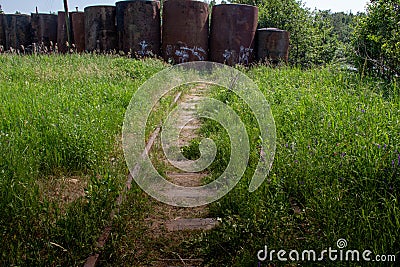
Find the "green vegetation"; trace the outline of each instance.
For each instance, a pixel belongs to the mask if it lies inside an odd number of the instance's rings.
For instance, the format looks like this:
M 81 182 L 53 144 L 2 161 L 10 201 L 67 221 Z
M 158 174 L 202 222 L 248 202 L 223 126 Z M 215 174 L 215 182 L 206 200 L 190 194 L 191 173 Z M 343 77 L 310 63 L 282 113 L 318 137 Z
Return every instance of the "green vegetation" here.
M 348 28 L 350 20 L 344 20 L 340 25 L 336 19 L 337 14 L 329 11 L 319 11 L 317 10 L 311 11 L 305 7 L 301 1 L 293 0 L 236 0 L 232 2 L 238 3 L 256 5 L 259 10 L 259 27 L 266 27 L 279 28 L 290 32 L 290 37 L 291 41 L 290 46 L 289 63 L 293 65 L 305 67 L 330 63 L 334 61 L 343 61 L 343 58 L 347 56 L 346 52 L 345 45 L 351 43 L 341 34 L 348 35 Z
M 385 78 L 390 79 L 400 75 L 400 14 L 400 0 L 377 0 L 371 2 L 368 6 L 367 11 L 367 15 L 361 17 L 357 24 L 355 32 L 355 37 L 353 41 L 355 49 L 355 61 L 358 68 L 364 72 L 372 74 L 376 74 Z
M 247 106 L 227 90 L 215 92 L 215 96 L 235 109 L 247 126 L 253 151 L 249 166 L 244 177 L 238 186 L 223 199 L 211 205 L 213 216 L 223 218 L 221 227 L 202 238 L 211 266 L 257 266 L 256 252 L 268 245 L 268 249 L 303 250 L 313 249 L 319 252 L 330 247 L 336 248 L 336 241 L 344 237 L 349 243 L 348 249 L 371 250 L 376 255 L 388 253 L 399 256 L 400 198 L 400 138 L 399 134 L 400 104 L 400 91 L 396 84 L 386 84 L 382 81 L 370 79 L 363 81 L 359 75 L 349 73 L 330 67 L 306 71 L 290 68 L 273 69 L 260 66 L 246 73 L 256 81 L 271 105 L 277 128 L 277 153 L 271 173 L 261 188 L 251 195 L 247 190 L 258 159 L 257 149 L 258 131 L 253 129 L 257 126 Z M 203 127 L 206 135 L 216 140 L 219 148 L 230 148 L 229 139 L 217 123 L 210 122 Z M 225 166 L 230 153 L 221 150 L 210 171 L 216 175 L 221 174 L 221 166 Z M 323 261 L 320 266 L 337 266 L 337 262 Z M 317 262 L 301 264 L 308 266 L 317 266 Z
M 186 242 L 188 247 L 193 245 L 210 266 L 257 266 L 257 251 L 267 245 L 272 249 L 322 249 L 335 246 L 339 237 L 348 240 L 350 249 L 369 249 L 378 254 L 396 254 L 399 259 L 400 197 L 400 140 L 399 131 L 400 109 L 400 90 L 397 83 L 365 77 L 331 66 L 305 70 L 289 67 L 275 69 L 264 66 L 258 66 L 245 71 L 258 85 L 271 105 L 277 128 L 277 155 L 270 175 L 259 190 L 253 193 L 246 191 L 258 158 L 258 142 L 259 130 L 248 107 L 230 91 L 218 89 L 213 92 L 214 96 L 228 104 L 240 115 L 248 130 L 252 147 L 250 162 L 244 178 L 230 194 L 210 206 L 212 216 L 221 218 L 221 226 L 198 239 Z M 115 199 L 123 187 L 127 173 L 120 142 L 121 129 L 125 111 L 134 92 L 143 82 L 167 65 L 157 60 L 140 61 L 108 56 L 79 55 L 57 56 L 5 56 L 0 57 L 0 170 L 0 265 L 37 266 L 59 265 L 64 266 L 80 266 L 94 249 L 96 240 L 107 221 Z M 145 247 L 134 247 L 147 240 L 142 234 L 145 228 L 144 219 L 154 204 L 139 188 L 133 186 L 116 222 L 112 237 L 103 254 L 104 264 L 134 266 L 152 255 L 137 256 Z M 209 170 L 215 179 L 221 173 L 229 160 L 230 148 L 229 139 L 217 123 L 206 121 L 201 133 L 214 139 L 218 147 L 218 157 Z M 62 183 L 64 177 L 72 177 L 78 180 L 85 194 L 70 201 L 63 201 L 63 191 L 52 182 Z M 170 104 L 171 97 L 160 104 L 161 113 L 155 113 L 148 126 L 154 128 Z M 193 158 L 198 157 L 197 140 L 191 146 L 184 148 L 184 153 Z M 330 262 L 323 262 L 320 266 L 327 266 Z
M 82 261 L 92 252 L 100 231 L 108 219 L 114 201 L 126 179 L 127 171 L 120 145 L 120 134 L 125 111 L 134 92 L 146 79 L 164 67 L 163 63 L 156 61 L 131 61 L 127 59 L 88 55 L 82 56 L 73 55 L 69 56 L 0 56 L 0 85 L 0 184 L 0 266 L 19 265 L 35 266 L 56 264 L 66 266 L 82 265 Z M 62 200 L 72 192 L 65 192 L 53 184 L 63 184 L 63 177 L 76 177 L 85 193 L 85 198 L 69 203 Z M 142 199 L 135 199 L 133 203 L 143 206 Z
M 291 40 L 290 47 L 289 63 L 296 66 L 309 67 L 340 62 L 345 67 L 355 67 L 362 75 L 369 74 L 376 75 L 390 81 L 394 78 L 398 79 L 400 72 L 400 43 L 399 24 L 400 0 L 371 0 L 367 8 L 366 13 L 348 14 L 341 12 L 333 13 L 329 10 L 315 10 L 311 11 L 304 6 L 304 1 L 292 0 L 235 0 L 231 2 L 254 5 L 259 8 L 259 27 L 274 27 L 289 31 Z
M 348 249 L 370 250 L 375 254 L 393 254 L 400 260 L 400 91 L 398 79 L 400 72 L 399 0 L 374 0 L 369 4 L 366 14 L 349 14 L 307 10 L 300 0 L 236 0 L 237 3 L 253 4 L 259 6 L 260 27 L 277 27 L 291 32 L 290 65 L 274 69 L 260 64 L 250 69 L 241 69 L 257 83 L 271 105 L 277 128 L 277 146 L 275 160 L 270 174 L 262 186 L 254 194 L 247 191 L 259 157 L 260 131 L 250 108 L 232 92 L 216 87 L 212 91 L 213 96 L 232 107 L 246 125 L 251 147 L 249 163 L 243 179 L 227 196 L 209 206 L 211 216 L 220 218 L 220 226 L 194 240 L 186 240 L 184 248 L 171 244 L 170 251 L 195 251 L 196 257 L 203 257 L 208 266 L 257 266 L 257 252 L 267 245 L 269 249 L 323 250 L 329 247 L 336 248 L 336 240 L 343 238 L 348 241 Z M 136 89 L 150 77 L 168 65 L 158 60 L 134 60 L 113 56 L 82 55 L 20 56 L 5 54 L 0 56 L 0 236 L 0 266 L 81 266 L 95 248 L 97 239 L 108 220 L 116 198 L 121 193 L 128 172 L 121 147 L 121 132 L 125 111 Z M 144 234 L 148 229 L 144 219 L 157 212 L 155 202 L 134 184 L 114 221 L 112 235 L 102 254 L 102 265 L 110 266 L 150 264 L 152 259 L 148 249 L 158 250 L 163 244 L 152 244 Z M 217 145 L 217 157 L 208 170 L 214 180 L 224 171 L 232 151 L 227 133 L 218 123 L 206 119 L 200 135 L 213 139 Z M 146 138 L 166 117 L 176 94 L 171 94 L 162 99 L 148 120 Z M 196 138 L 190 145 L 182 148 L 183 154 L 192 160 L 200 156 L 198 146 L 200 138 Z M 167 169 L 157 148 L 152 158 L 163 175 Z M 337 266 L 337 262 L 301 262 L 302 266 Z M 355 66 L 359 73 L 346 70 Z M 175 90 L 185 91 L 187 86 Z

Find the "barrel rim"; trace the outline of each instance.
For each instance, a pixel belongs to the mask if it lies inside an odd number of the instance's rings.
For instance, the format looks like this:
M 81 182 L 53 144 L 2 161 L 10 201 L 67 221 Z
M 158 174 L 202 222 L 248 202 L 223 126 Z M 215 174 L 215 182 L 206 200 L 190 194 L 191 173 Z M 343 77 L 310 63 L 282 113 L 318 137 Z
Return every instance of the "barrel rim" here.
M 129 4 L 127 3 L 143 2 L 160 2 L 160 0 L 129 0 L 125 1 L 119 1 L 115 3 L 116 6 L 124 3 Z
M 31 16 L 36 15 L 44 15 L 57 16 L 57 14 L 43 13 L 31 13 Z
M 31 17 L 31 15 L 25 14 L 4 14 L 4 13 L 1 15 L 16 17 Z
M 116 6 L 114 5 L 91 5 L 93 6 L 88 6 L 83 9 L 85 10 L 93 8 L 116 8 Z
M 81 13 L 85 13 L 82 11 L 77 11 L 79 12 L 75 11 L 69 11 L 68 13 L 70 17 L 72 14 Z M 58 15 L 63 14 L 65 14 L 65 11 L 58 11 L 57 13 Z
M 71 16 L 77 14 L 84 14 L 84 11 L 72 11 L 74 12 L 69 12 Z
M 214 4 L 213 8 L 225 6 L 238 6 L 249 7 L 253 8 L 258 9 L 258 7 L 253 5 L 243 4 L 229 3 L 221 4 L 223 3 L 215 5 Z
M 181 3 L 188 2 L 192 2 L 204 4 L 208 6 L 209 6 L 209 4 L 203 1 L 199 0 L 167 0 L 163 1 L 164 4 L 168 2 L 183 2 Z

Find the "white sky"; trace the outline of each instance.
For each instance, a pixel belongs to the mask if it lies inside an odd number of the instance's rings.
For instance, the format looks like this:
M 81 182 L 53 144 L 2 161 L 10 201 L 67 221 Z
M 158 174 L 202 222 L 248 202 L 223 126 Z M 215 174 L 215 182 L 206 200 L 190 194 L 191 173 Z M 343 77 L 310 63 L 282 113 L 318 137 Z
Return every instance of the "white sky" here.
M 341 12 L 339 11 L 347 12 L 352 11 L 352 13 L 362 12 L 365 11 L 366 4 L 370 2 L 371 1 L 365 0 L 303 0 L 307 8 L 308 7 L 312 9 L 310 10 L 314 10 L 316 8 L 322 10 L 330 10 L 334 12 Z
M 35 11 L 35 7 L 38 6 L 40 12 L 47 13 L 51 11 L 55 12 L 56 11 L 63 10 L 63 0 L 0 0 L 0 4 L 4 12 L 9 13 L 14 13 L 17 11 L 28 14 Z M 303 0 L 307 7 L 311 8 L 313 11 L 316 7 L 318 9 L 325 10 L 329 9 L 335 12 L 341 11 L 348 12 L 351 10 L 354 13 L 365 10 L 365 4 L 370 1 L 365 0 Z M 74 10 L 77 5 L 81 11 L 87 6 L 104 4 L 107 5 L 113 5 L 118 1 L 108 0 L 68 0 L 70 10 Z

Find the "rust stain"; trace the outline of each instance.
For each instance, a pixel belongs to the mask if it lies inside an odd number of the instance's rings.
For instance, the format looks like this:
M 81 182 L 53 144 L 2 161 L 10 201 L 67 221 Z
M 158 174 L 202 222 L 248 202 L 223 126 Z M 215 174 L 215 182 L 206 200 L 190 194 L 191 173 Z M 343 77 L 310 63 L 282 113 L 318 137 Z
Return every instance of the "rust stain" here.
M 90 6 L 85 8 L 85 47 L 89 52 L 97 50 L 101 52 L 109 52 L 117 49 L 118 43 L 117 38 L 116 15 L 116 6 Z
M 33 43 L 42 44 L 48 48 L 52 42 L 54 45 L 57 41 L 57 31 L 58 19 L 57 15 L 51 14 L 38 14 L 32 13 L 31 16 L 32 30 L 33 40 L 32 38 Z
M 164 3 L 163 9 L 162 48 L 163 57 L 167 62 L 176 63 L 176 64 L 194 61 L 203 61 L 208 60 L 208 45 L 209 23 L 209 7 L 207 3 L 196 1 L 189 1 L 169 0 Z
M 122 1 L 116 3 L 117 11 L 116 10 L 118 35 L 119 41 L 119 50 L 123 51 L 127 54 L 130 53 L 137 57 L 158 56 L 160 52 L 161 40 L 161 29 L 160 6 L 160 1 Z
M 255 42 L 255 37 L 258 21 L 258 10 L 255 6 L 236 4 L 222 4 L 213 6 L 212 14 L 210 38 L 210 56 L 212 61 L 226 64 L 232 66 L 237 64 L 248 65 L 254 62 L 255 56 L 254 50 Z
M 85 51 L 85 17 L 84 12 L 72 12 L 71 15 L 71 21 L 73 36 L 73 43 L 77 52 L 81 52 Z
M 288 62 L 289 52 L 290 36 L 289 32 L 282 30 L 274 28 L 264 28 L 257 30 L 257 56 L 258 60 L 265 61 L 270 61 L 276 63 L 282 60 Z

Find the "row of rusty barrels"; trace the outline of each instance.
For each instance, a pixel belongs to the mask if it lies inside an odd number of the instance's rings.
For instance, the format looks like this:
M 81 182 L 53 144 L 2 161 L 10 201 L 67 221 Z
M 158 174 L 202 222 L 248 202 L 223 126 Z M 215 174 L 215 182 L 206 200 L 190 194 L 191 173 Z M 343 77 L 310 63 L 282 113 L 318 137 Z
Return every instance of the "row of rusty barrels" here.
M 55 46 L 57 43 L 60 52 L 68 52 L 68 39 L 66 27 L 65 12 L 58 12 L 58 15 L 52 14 L 31 14 L 31 16 L 22 14 L 0 14 L 0 45 L 4 50 L 8 50 L 12 49 L 19 50 L 22 48 L 28 49 L 33 43 L 45 47 Z M 85 49 L 85 37 L 84 12 L 71 12 L 70 17 L 71 23 L 71 28 L 74 34 L 72 35 L 70 40 L 75 46 L 78 52 L 83 52 Z
M 255 6 L 235 4 L 223 4 L 213 6 L 211 14 L 211 23 L 209 23 L 210 14 L 209 5 L 203 2 L 188 0 L 168 0 L 163 3 L 162 21 L 160 12 L 160 2 L 151 0 L 118 1 L 115 6 L 94 6 L 86 7 L 84 12 L 71 12 L 69 16 L 72 35 L 69 38 L 78 52 L 85 51 L 101 51 L 105 52 L 118 50 L 137 56 L 161 56 L 167 61 L 173 63 L 180 63 L 192 61 L 207 60 L 223 63 L 230 65 L 241 64 L 247 65 L 257 60 L 288 60 L 289 40 L 289 35 L 287 31 L 271 28 L 257 29 L 258 21 L 258 10 Z M 49 14 L 15 15 L 0 15 L 0 43 L 5 49 L 14 48 L 32 43 L 42 43 L 46 45 L 57 43 L 59 52 L 68 52 L 65 13 L 59 11 L 58 16 Z
M 210 16 L 209 4 L 203 2 L 187 0 L 168 0 L 163 3 L 162 24 L 160 17 L 160 3 L 156 1 L 125 1 L 117 2 L 115 10 L 116 14 L 118 41 L 118 48 L 126 53 L 130 52 L 138 56 L 161 55 L 167 61 L 173 63 L 181 63 L 195 61 L 209 60 L 231 65 L 240 64 L 248 65 L 256 60 L 263 60 L 267 59 L 275 61 L 282 60 L 287 61 L 288 57 L 290 37 L 288 31 L 272 28 L 257 29 L 258 21 L 258 10 L 255 6 L 235 4 L 224 4 L 212 6 L 211 24 L 209 20 Z M 106 8 L 113 10 L 112 6 Z

